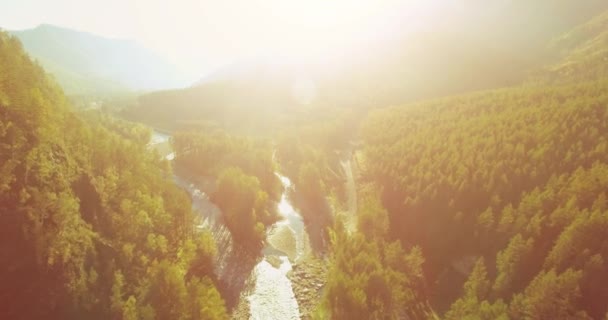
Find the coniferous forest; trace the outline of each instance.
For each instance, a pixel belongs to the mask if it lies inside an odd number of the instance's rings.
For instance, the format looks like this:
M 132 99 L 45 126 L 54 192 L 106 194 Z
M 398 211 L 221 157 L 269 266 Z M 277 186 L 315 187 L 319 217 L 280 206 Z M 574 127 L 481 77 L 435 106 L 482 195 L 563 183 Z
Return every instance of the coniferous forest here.
M 326 4 L 294 1 L 292 22 L 279 25 L 238 16 L 239 35 L 229 43 L 281 43 L 290 37 L 254 38 L 254 33 L 274 34 L 256 24 L 267 25 L 298 39 L 313 39 L 323 58 L 288 52 L 277 56 L 243 55 L 200 76 L 193 67 L 185 72 L 138 43 L 47 25 L 24 31 L 0 30 L 0 319 L 115 319 L 119 320 L 272 319 L 445 319 L 512 320 L 608 319 L 608 4 L 603 1 L 465 1 L 456 5 L 415 1 L 399 9 L 412 15 L 399 16 L 389 36 L 375 35 L 356 48 L 344 44 L 362 38 L 376 26 L 361 19 L 343 19 L 357 8 L 386 20 L 377 2 L 354 8 L 337 0 L 339 11 Z M 228 45 L 201 30 L 189 30 L 204 42 L 200 55 Z M 321 37 L 332 27 L 350 31 Z M 190 41 L 185 48 L 193 55 L 197 45 Z M 200 6 L 219 11 L 209 1 Z M 291 29 L 298 20 L 307 27 Z M 197 75 L 183 86 L 187 74 Z M 295 18 L 309 13 L 305 23 Z M 420 19 L 410 27 L 405 19 Z M 225 13 L 218 20 L 236 19 Z
M 84 319 L 225 319 L 227 314 L 224 303 L 216 287 L 212 261 L 217 249 L 210 234 L 194 230 L 195 220 L 188 195 L 171 182 L 167 164 L 148 152 L 146 146 L 151 134 L 150 129 L 98 114 L 79 114 L 70 109 L 66 98 L 56 84 L 47 77 L 41 67 L 27 56 L 18 40 L 4 33 L 0 33 L 1 119 L 1 188 L 0 199 L 2 282 L 0 294 L 3 318 L 12 319 L 72 318 Z

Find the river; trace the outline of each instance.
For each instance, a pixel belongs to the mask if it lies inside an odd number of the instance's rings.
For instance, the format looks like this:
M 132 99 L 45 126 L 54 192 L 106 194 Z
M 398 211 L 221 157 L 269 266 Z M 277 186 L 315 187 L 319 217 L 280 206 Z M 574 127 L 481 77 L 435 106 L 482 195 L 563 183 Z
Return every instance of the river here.
M 292 269 L 292 263 L 298 260 L 305 252 L 307 238 L 302 218 L 289 202 L 288 194 L 292 186 L 291 181 L 277 172 L 276 173 L 284 188 L 278 207 L 278 212 L 282 219 L 267 229 L 268 241 L 263 251 L 263 258 L 255 266 L 248 277 L 253 283 L 253 287 L 246 298 L 249 304 L 250 320 L 285 320 L 300 319 L 300 313 L 291 282 L 287 275 Z M 188 192 L 193 200 L 193 210 L 203 217 L 203 224 L 199 227 L 208 228 L 215 232 L 221 232 L 226 233 L 226 229 L 218 218 L 221 212 L 210 200 L 208 196 L 194 185 L 179 177 L 175 177 L 175 183 Z M 160 151 L 163 157 L 169 160 L 174 160 L 174 153 L 167 147 L 170 136 L 155 131 L 150 142 L 150 147 Z
M 255 286 L 253 291 L 248 298 L 250 308 L 251 320 L 283 320 L 300 319 L 299 307 L 293 291 L 292 283 L 287 276 L 288 272 L 292 270 L 292 262 L 289 256 L 292 251 L 291 259 L 296 260 L 304 253 L 304 226 L 302 218 L 288 201 L 288 192 L 292 186 L 289 179 L 277 173 L 283 185 L 284 189 L 278 208 L 278 212 L 283 219 L 274 224 L 268 231 L 268 243 L 263 252 L 265 257 L 254 267 Z M 267 259 L 272 256 L 278 257 L 280 264 L 278 268 L 274 267 Z M 287 241 L 281 238 L 290 238 L 296 241 Z M 273 241 L 274 237 L 279 239 Z

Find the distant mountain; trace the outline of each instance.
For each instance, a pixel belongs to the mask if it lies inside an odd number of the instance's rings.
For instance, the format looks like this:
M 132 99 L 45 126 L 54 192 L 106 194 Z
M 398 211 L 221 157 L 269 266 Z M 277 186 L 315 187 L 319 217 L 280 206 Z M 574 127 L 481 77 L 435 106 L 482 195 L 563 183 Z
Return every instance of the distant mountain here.
M 92 34 L 46 24 L 43 24 L 33 29 L 10 32 L 19 38 L 27 52 L 41 63 L 46 70 L 55 76 L 67 94 L 96 94 L 113 93 L 128 90 L 155 90 L 183 86 L 186 82 L 184 78 L 176 68 L 159 56 L 135 42 L 130 40 L 110 39 Z
M 406 26 L 390 35 L 373 39 L 356 50 L 351 50 L 304 65 L 261 59 L 245 61 L 221 69 L 187 89 L 157 92 L 140 97 L 139 105 L 126 112 L 131 118 L 169 129 L 181 128 L 211 122 L 224 126 L 242 128 L 258 121 L 258 126 L 254 130 L 267 129 L 271 119 L 279 118 L 287 112 L 300 112 L 302 106 L 315 107 L 371 108 L 401 104 L 410 101 L 519 84 L 530 77 L 532 73 L 553 60 L 560 49 L 548 46 L 551 40 L 593 17 L 597 13 L 608 9 L 608 2 L 595 0 L 542 0 L 532 3 L 528 1 L 492 1 L 468 0 L 461 6 L 455 5 L 437 13 L 413 31 Z
M 396 38 L 379 40 L 368 45 L 366 53 L 345 52 L 334 61 L 309 61 L 304 63 L 277 61 L 268 58 L 247 60 L 223 68 L 186 89 L 154 92 L 140 97 L 139 105 L 127 111 L 131 118 L 149 123 L 168 129 L 175 129 L 211 121 L 224 127 L 239 127 L 254 125 L 253 130 L 268 129 L 269 120 L 285 114 L 300 112 L 302 108 L 340 107 L 347 108 L 368 108 L 385 106 L 411 100 L 518 83 L 530 63 L 521 55 L 514 58 L 510 52 L 487 46 L 480 42 L 462 35 L 446 32 L 419 32 Z M 254 126 L 261 123 L 261 128 Z

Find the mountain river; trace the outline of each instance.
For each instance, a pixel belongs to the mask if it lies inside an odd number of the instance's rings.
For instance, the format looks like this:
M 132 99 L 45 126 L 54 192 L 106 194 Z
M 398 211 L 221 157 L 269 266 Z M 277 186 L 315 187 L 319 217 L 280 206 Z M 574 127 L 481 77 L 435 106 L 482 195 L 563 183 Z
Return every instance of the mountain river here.
M 300 319 L 299 307 L 293 291 L 292 284 L 287 275 L 292 268 L 292 263 L 296 261 L 303 255 L 305 250 L 306 236 L 302 218 L 289 202 L 288 193 L 292 186 L 291 181 L 277 172 L 279 178 L 284 188 L 278 207 L 278 212 L 282 219 L 269 228 L 267 232 L 269 240 L 263 251 L 264 257 L 255 265 L 249 277 L 253 282 L 253 286 L 246 298 L 249 304 L 250 320 L 283 320 Z M 176 176 L 174 180 L 176 184 L 187 191 L 193 200 L 193 210 L 204 218 L 202 227 L 207 227 L 213 230 L 216 225 L 222 223 L 220 218 L 221 212 L 210 200 L 208 196 L 194 185 L 181 178 Z M 149 146 L 158 150 L 168 150 L 162 156 L 169 160 L 173 160 L 175 155 L 167 147 L 170 136 L 155 131 Z M 157 147 L 164 144 L 164 148 Z

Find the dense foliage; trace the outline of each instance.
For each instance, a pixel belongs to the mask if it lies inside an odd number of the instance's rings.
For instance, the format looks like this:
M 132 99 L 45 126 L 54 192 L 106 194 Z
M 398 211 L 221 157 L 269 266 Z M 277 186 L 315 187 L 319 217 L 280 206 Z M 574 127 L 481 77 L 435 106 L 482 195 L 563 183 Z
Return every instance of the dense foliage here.
M 417 47 L 394 45 L 395 50 L 342 67 L 349 71 L 333 75 L 312 69 L 302 94 L 300 69 L 267 65 L 217 76 L 191 88 L 147 94 L 123 114 L 166 129 L 198 129 L 173 134 L 176 168 L 210 184 L 209 193 L 236 242 L 257 255 L 265 243 L 266 228 L 277 220 L 276 207 L 282 191 L 277 169 L 295 183 L 291 199 L 303 216 L 311 244 L 327 250 L 328 276 L 316 317 L 323 319 L 435 319 L 440 312 L 445 319 L 600 319 L 608 316 L 608 166 L 608 14 L 603 14 L 552 42 L 552 61 L 524 85 L 404 105 L 371 112 L 361 131 L 361 150 L 352 142 L 360 115 L 373 107 L 511 82 L 521 77 L 521 68 L 543 54 L 531 43 L 586 17 L 595 8 L 605 8 L 605 0 L 590 0 L 580 13 L 565 14 L 580 2 L 545 0 L 529 7 L 563 13 L 564 21 L 538 21 L 536 14 L 519 16 L 523 2 L 509 2 L 492 28 L 485 30 L 464 22 L 469 16 L 452 16 L 445 26 L 463 26 L 458 32 L 423 33 Z M 137 319 L 225 319 L 227 315 L 214 272 L 215 243 L 209 233 L 194 230 L 195 220 L 187 194 L 174 186 L 169 164 L 148 150 L 149 130 L 96 113 L 74 114 L 61 92 L 23 52 L 18 41 L 0 32 L 0 261 L 6 262 L 0 272 L 0 318 Z M 356 195 L 356 227 L 335 217 L 347 199 L 343 173 L 355 150 L 361 168 Z M 526 29 L 526 21 L 542 24 L 517 41 L 500 44 L 510 32 L 498 33 L 503 25 Z M 501 46 L 536 49 L 516 54 Z M 491 11 L 480 3 L 480 16 Z
M 608 294 L 601 283 L 608 271 L 604 261 L 608 257 L 601 234 L 607 231 L 603 222 L 606 211 L 606 169 L 608 162 L 608 94 L 608 83 L 605 79 L 605 14 L 559 38 L 552 46 L 561 60 L 534 80 L 535 86 L 523 86 L 448 98 L 372 112 L 363 129 L 363 182 L 370 182 L 381 194 L 382 203 L 389 211 L 390 239 L 398 239 L 405 245 L 419 245 L 427 260 L 423 268 L 431 290 L 430 302 L 449 319 L 475 318 L 480 319 L 530 319 L 601 318 L 607 312 L 604 302 Z M 373 220 L 383 216 L 379 208 L 369 215 L 369 207 L 360 211 L 359 229 L 368 234 L 378 232 Z M 469 275 L 461 292 L 464 275 Z
M 39 66 L 31 62 L 16 39 L 0 32 L 0 260 L 2 264 L 0 271 L 0 317 L 8 319 L 227 319 L 223 300 L 214 285 L 213 260 L 216 245 L 208 233 L 194 232 L 195 220 L 187 194 L 174 185 L 165 163 L 146 148 L 150 132 L 101 116 L 82 117 L 71 111 L 64 96 L 54 83 L 48 80 Z
M 261 190 L 259 180 L 254 176 L 244 174 L 242 170 L 238 168 L 228 168 L 221 172 L 217 180 L 217 189 L 212 195 L 211 199 L 222 211 L 224 220 L 228 228 L 231 232 L 235 240 L 244 246 L 260 250 L 266 237 L 266 226 L 276 221 L 276 217 L 270 207 L 270 202 L 267 193 Z
M 275 74 L 275 70 L 256 71 L 244 79 L 223 79 L 183 89 L 160 91 L 142 95 L 136 105 L 126 110 L 124 114 L 129 118 L 169 130 L 187 130 L 214 127 L 218 127 L 242 133 L 255 134 L 272 132 L 280 122 L 298 107 L 291 95 L 291 81 L 286 75 L 281 73 Z
M 337 109 L 325 109 L 323 113 L 315 115 L 311 114 L 300 115 L 299 120 L 291 123 L 282 129 L 276 144 L 276 157 L 283 173 L 290 178 L 295 186 L 291 199 L 293 203 L 303 217 L 315 249 L 322 249 L 329 240 L 326 230 L 333 224 L 333 204 L 344 202 L 346 197 L 344 187 L 344 178 L 340 162 L 345 155 L 356 128 L 356 124 L 360 116 L 349 110 Z
M 359 215 L 361 231 L 349 234 L 339 222 L 331 233 L 330 266 L 323 300 L 316 316 L 321 319 L 431 319 L 434 315 L 427 304 L 426 287 L 422 267 L 424 261 L 419 247 L 413 247 L 407 253 L 399 241 L 386 241 L 387 223 L 387 213 L 382 206 L 376 193 L 371 193 L 362 200 Z
M 481 256 L 467 284 L 464 295 L 454 304 L 448 316 L 457 319 L 473 315 L 492 320 L 499 314 L 513 318 L 570 318 L 576 315 L 598 317 L 607 311 L 603 302 L 608 296 L 600 280 L 608 271 L 604 261 L 608 256 L 599 234 L 608 231 L 601 222 L 606 213 L 605 202 L 607 186 L 605 167 L 608 163 L 608 81 L 599 80 L 580 84 L 552 87 L 525 87 L 499 90 L 439 100 L 386 110 L 375 114 L 368 120 L 364 130 L 365 178 L 383 188 L 382 200 L 389 212 L 391 236 L 421 247 L 428 262 L 426 268 L 428 280 L 435 283 L 437 305 L 453 299 L 454 275 L 444 277 L 469 257 Z M 468 290 L 472 286 L 483 286 L 483 290 Z M 495 260 L 486 271 L 484 266 Z
M 232 135 L 222 132 L 205 133 L 201 132 L 177 132 L 172 139 L 172 143 L 175 154 L 175 160 L 178 170 L 183 170 L 196 177 L 206 177 L 215 181 L 215 187 L 211 195 L 211 200 L 222 210 L 224 219 L 235 240 L 239 243 L 255 251 L 260 249 L 265 237 L 265 227 L 270 225 L 277 220 L 276 205 L 282 190 L 281 184 L 275 173 L 272 150 L 269 144 L 262 140 Z

